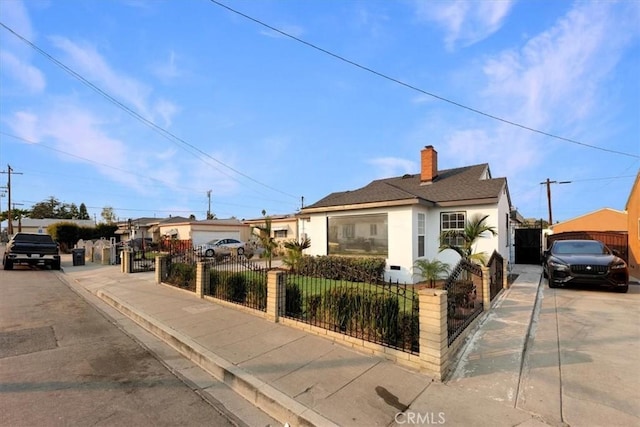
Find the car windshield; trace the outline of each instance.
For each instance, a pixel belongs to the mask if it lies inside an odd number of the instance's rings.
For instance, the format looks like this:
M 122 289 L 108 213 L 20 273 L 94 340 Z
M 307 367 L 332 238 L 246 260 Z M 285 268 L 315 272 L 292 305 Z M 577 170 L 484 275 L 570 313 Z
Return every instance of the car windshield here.
M 578 242 L 570 241 L 561 241 L 555 243 L 552 252 L 555 254 L 604 254 L 608 253 L 604 245 L 599 242 L 591 241 Z
M 209 241 L 205 244 L 209 245 L 213 245 L 216 244 L 219 240 L 220 239 L 214 239 Z

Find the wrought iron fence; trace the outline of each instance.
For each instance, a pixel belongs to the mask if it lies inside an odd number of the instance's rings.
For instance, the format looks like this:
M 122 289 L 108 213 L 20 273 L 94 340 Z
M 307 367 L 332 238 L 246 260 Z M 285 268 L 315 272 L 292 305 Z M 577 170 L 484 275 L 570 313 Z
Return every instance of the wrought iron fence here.
M 375 279 L 358 281 L 340 280 L 294 274 L 290 272 L 286 274 L 285 316 L 319 327 L 411 353 L 419 353 L 419 335 L 418 296 L 411 285 L 380 281 Z M 352 278 L 359 274 L 350 274 Z
M 249 260 L 243 256 L 230 256 L 222 258 L 207 259 L 205 268 L 209 269 L 209 287 L 205 286 L 204 293 L 210 296 L 262 311 L 266 311 L 268 269 L 258 263 Z
M 155 258 L 158 253 L 157 249 L 144 245 L 140 247 L 131 248 L 130 250 L 132 254 L 131 271 L 132 273 L 154 271 L 155 269 Z
M 166 277 L 162 277 L 162 281 L 180 288 L 189 290 L 195 292 L 196 270 L 196 264 L 197 258 L 194 253 L 191 240 L 187 240 L 165 239 L 160 244 L 160 249 L 167 255 L 166 260 Z
M 491 302 L 498 294 L 503 288 L 504 279 L 504 272 L 503 268 L 504 264 L 504 260 L 502 256 L 496 251 L 494 251 L 487 264 L 489 269 L 490 298 Z
M 445 282 L 444 289 L 448 290 L 447 301 L 448 342 L 449 346 L 479 314 L 483 311 L 482 296 L 477 294 L 482 292 L 482 272 L 479 266 L 465 259 L 461 259 Z

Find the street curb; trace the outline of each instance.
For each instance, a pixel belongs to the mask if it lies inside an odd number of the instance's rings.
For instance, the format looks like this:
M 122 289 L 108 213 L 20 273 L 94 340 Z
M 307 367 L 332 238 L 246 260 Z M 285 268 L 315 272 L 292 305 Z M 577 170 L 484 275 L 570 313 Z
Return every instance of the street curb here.
M 249 374 L 230 362 L 218 356 L 200 345 L 187 336 L 166 326 L 144 313 L 139 312 L 133 307 L 102 290 L 97 290 L 96 296 L 135 322 L 140 326 L 162 340 L 191 361 L 228 386 L 235 392 L 280 422 L 296 426 L 337 426 L 336 424 L 313 410 L 305 406 L 266 383 Z

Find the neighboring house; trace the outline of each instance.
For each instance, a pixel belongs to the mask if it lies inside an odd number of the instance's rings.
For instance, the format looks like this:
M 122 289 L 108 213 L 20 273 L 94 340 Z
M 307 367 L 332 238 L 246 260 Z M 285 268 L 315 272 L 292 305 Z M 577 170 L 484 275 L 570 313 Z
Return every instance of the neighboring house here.
M 54 224 L 61 223 L 73 223 L 80 227 L 95 228 L 96 225 L 94 220 L 63 219 L 43 219 L 22 218 L 22 219 L 13 221 L 12 224 L 14 233 L 19 232 L 36 233 L 47 234 L 47 227 Z
M 271 220 L 271 236 L 281 248 L 283 246 L 284 242 L 292 240 L 298 240 L 300 236 L 298 229 L 298 218 L 293 214 L 288 215 L 278 215 L 268 216 Z M 261 218 L 245 220 L 244 223 L 250 226 L 252 229 L 253 234 L 258 234 L 255 228 L 256 227 L 265 225 L 265 217 Z
M 640 281 L 640 170 L 633 185 L 625 208 L 627 213 L 628 247 L 628 261 L 631 280 Z
M 174 218 L 166 220 L 158 224 L 158 231 L 160 236 L 175 238 L 179 240 L 191 240 L 194 246 L 206 243 L 214 239 L 231 238 L 243 241 L 249 241 L 251 234 L 251 228 L 239 220 L 233 219 L 192 220 L 183 218 L 179 221 Z
M 553 234 L 576 231 L 609 231 L 624 232 L 628 230 L 627 212 L 608 208 L 603 208 L 565 221 L 554 224 L 549 227 Z
M 115 232 L 115 234 L 120 236 L 120 241 L 125 241 L 137 238 L 152 238 L 154 242 L 159 240 L 159 235 L 157 235 L 157 229 L 153 229 L 161 222 L 167 220 L 163 218 L 140 217 L 118 222 L 118 228 Z
M 485 252 L 489 257 L 495 249 L 509 262 L 513 219 L 510 215 L 512 207 L 506 178 L 492 178 L 488 163 L 451 169 L 439 170 L 436 150 L 430 145 L 421 150 L 421 173 L 377 180 L 357 190 L 333 193 L 313 204 L 302 209 L 299 215 L 301 232 L 311 238 L 311 246 L 305 253 L 313 255 L 375 256 L 387 258 L 387 278 L 404 282 L 417 282 L 418 276 L 412 267 L 417 258 L 438 259 L 449 264 L 453 268 L 460 257 L 452 250 L 439 251 L 439 236 L 443 231 L 463 228 L 466 221 L 476 215 L 489 215 L 486 224 L 494 227 L 498 234 L 494 238 L 488 233 L 476 243 L 475 252 Z

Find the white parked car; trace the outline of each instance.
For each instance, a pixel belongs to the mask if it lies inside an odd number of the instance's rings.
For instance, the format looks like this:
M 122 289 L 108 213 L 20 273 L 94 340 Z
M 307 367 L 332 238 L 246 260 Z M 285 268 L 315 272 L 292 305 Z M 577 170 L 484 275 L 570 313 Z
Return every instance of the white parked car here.
M 232 249 L 237 248 L 238 255 L 243 255 L 247 249 L 247 244 L 239 240 L 230 238 L 223 239 L 214 239 L 206 243 L 196 246 L 194 249 L 199 256 L 212 257 L 216 255 L 229 255 L 232 251 Z

